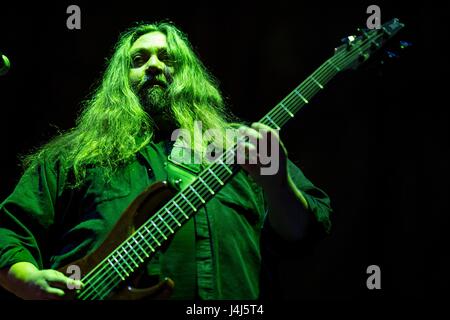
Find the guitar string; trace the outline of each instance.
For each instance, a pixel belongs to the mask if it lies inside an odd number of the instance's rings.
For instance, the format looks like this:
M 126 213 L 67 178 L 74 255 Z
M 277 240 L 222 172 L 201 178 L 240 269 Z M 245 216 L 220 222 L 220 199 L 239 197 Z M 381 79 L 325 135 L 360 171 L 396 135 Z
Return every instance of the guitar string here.
M 303 100 L 297 101 L 301 98 L 295 94 L 295 90 L 299 90 L 305 82 L 309 80 L 311 81 L 313 77 L 317 82 L 316 78 L 320 78 L 322 75 L 320 73 L 336 67 L 343 60 L 347 59 L 345 56 L 341 59 L 336 59 L 336 56 L 329 59 L 301 84 L 294 89 L 287 97 L 266 115 L 263 119 L 270 117 L 273 122 L 281 127 L 284 123 L 277 121 L 287 122 L 291 117 L 284 109 L 284 117 L 280 107 L 281 104 L 294 114 L 299 110 L 291 110 L 288 108 L 294 107 L 294 108 L 298 107 L 299 102 L 304 102 Z M 319 91 L 317 83 L 312 83 L 312 85 L 307 84 L 303 90 L 299 91 L 307 97 L 304 98 L 308 99 L 315 95 Z M 321 78 L 318 82 L 322 85 L 328 83 L 330 79 L 334 77 L 339 71 L 334 69 L 334 72 L 330 72 L 325 74 L 326 78 Z M 193 195 L 194 200 L 190 199 L 185 195 L 184 196 L 195 206 L 191 201 L 200 201 L 201 206 L 201 200 L 197 198 Z M 163 226 L 167 228 L 162 221 L 160 223 L 157 219 L 157 224 L 158 228 L 163 227 Z M 357 53 L 354 51 L 349 53 L 348 56 L 354 55 Z M 314 89 L 311 91 L 315 91 L 312 96 L 309 96 L 311 90 L 306 89 Z M 187 209 L 191 208 L 186 201 L 182 203 L 188 205 Z M 337 60 L 342 60 L 338 61 L 331 62 L 332 59 Z M 175 221 L 175 226 L 171 226 L 172 228 L 178 226 Z M 266 122 L 271 128 L 270 124 L 272 123 Z M 208 190 L 205 190 L 205 193 L 208 194 Z M 208 172 L 208 167 L 204 170 Z M 163 241 L 164 237 L 161 239 L 157 239 Z M 215 179 L 212 177 L 213 183 Z M 304 106 L 305 102 L 300 108 Z M 126 269 L 124 266 L 123 268 L 125 271 Z M 224 167 L 223 170 L 227 171 Z M 175 199 L 171 200 L 175 202 Z M 129 270 L 132 272 L 133 269 Z M 120 277 L 116 279 L 119 280 Z M 196 190 L 197 192 L 200 190 Z M 138 255 L 135 256 L 139 257 Z M 294 104 L 291 103 L 294 102 Z M 272 114 L 275 113 L 275 115 Z M 133 259 L 133 257 L 130 258 Z M 183 198 L 179 199 L 180 200 Z
M 120 283 L 120 279 L 116 277 L 115 279 L 113 278 L 114 279 L 109 279 L 111 280 L 110 283 L 109 283 L 110 285 L 111 281 L 114 282 L 114 280 L 117 280 L 117 284 Z M 103 297 L 107 295 L 108 293 L 109 295 L 109 290 L 105 290 L 105 293 L 107 294 L 101 295 L 99 296 L 102 297 Z M 224 165 L 220 165 L 222 169 L 223 168 L 225 171 L 226 169 L 222 166 Z M 231 153 L 230 156 L 233 156 Z M 227 170 L 228 174 L 230 173 Z M 201 200 L 197 200 L 200 201 L 201 203 Z
M 182 222 L 182 219 L 186 217 L 181 213 L 177 213 L 177 208 L 173 207 L 172 209 L 169 205 L 169 209 L 173 214 L 177 220 Z M 188 202 L 181 202 L 179 201 L 183 199 L 178 199 L 178 200 L 174 198 L 173 201 L 178 203 L 182 209 L 186 211 L 192 208 L 186 203 Z M 198 206 L 197 207 L 201 205 L 201 201 L 199 198 L 192 200 L 192 198 L 184 196 L 189 200 L 190 198 L 191 205 L 192 203 L 194 207 Z M 204 197 L 201 198 L 207 198 L 206 196 L 209 192 L 205 189 L 203 193 L 198 186 L 193 188 L 202 196 Z M 177 229 L 178 224 L 172 219 L 169 221 L 166 220 L 166 223 L 170 224 L 172 228 L 173 229 Z M 211 179 L 204 178 L 205 182 L 206 183 L 210 186 L 215 182 L 213 178 L 211 176 Z M 164 239 L 165 238 L 159 238 L 161 237 L 159 233 L 155 233 L 158 237 L 154 236 L 159 239 L 162 243 Z M 152 242 L 151 238 L 148 238 L 148 236 L 145 232 L 144 235 L 149 242 Z M 159 225 L 161 229 L 164 225 L 164 223 L 161 221 Z M 154 243 L 153 242 L 153 247 L 156 248 L 159 246 Z M 130 254 L 132 259 L 134 259 L 133 256 L 137 256 L 136 254 L 132 255 Z M 142 244 L 142 246 L 148 247 L 149 251 L 151 249 L 146 245 Z M 147 222 L 147 226 L 151 226 L 150 222 Z M 121 268 L 127 271 L 129 270 L 125 267 Z M 129 242 L 130 238 L 128 240 L 124 242 L 125 246 L 126 246 L 125 242 Z M 117 251 L 120 251 L 120 248 L 118 246 Z M 86 281 L 86 277 L 81 281 Z M 142 236 L 142 232 L 138 231 L 135 233 L 140 232 Z M 212 179 L 212 182 L 208 181 Z M 123 260 L 120 257 L 119 260 Z M 124 261 L 126 263 L 130 261 Z M 166 229 L 168 227 L 166 226 L 165 226 Z M 135 249 L 139 250 L 138 248 Z M 134 264 L 134 261 L 133 263 L 130 264 Z M 123 244 L 120 245 L 123 246 Z M 81 294 L 80 297 L 82 297 Z M 168 228 L 167 231 L 169 230 Z M 134 233 L 133 236 L 135 235 Z
M 197 192 L 199 192 L 203 199 L 207 199 L 207 197 L 209 194 L 208 190 L 204 189 L 204 193 L 203 190 L 199 190 L 198 186 L 197 188 Z M 200 206 L 202 202 L 201 201 L 198 197 L 194 202 L 191 198 L 191 202 L 194 206 Z M 212 182 L 207 181 L 209 180 L 208 178 L 206 182 L 210 187 L 215 188 L 212 184 L 214 183 L 214 179 Z M 184 203 L 185 205 L 186 206 L 181 208 L 186 210 L 190 208 L 190 206 L 186 203 Z M 176 229 L 177 224 L 174 222 L 176 224 L 171 226 L 173 227 L 171 228 Z M 181 221 L 184 216 L 181 216 L 182 217 L 178 217 L 178 220 Z M 178 215 L 177 213 L 175 213 L 175 208 L 174 208 L 170 210 L 174 211 L 173 212 Z M 162 243 L 164 238 L 160 239 L 157 240 L 161 240 Z M 154 246 L 156 248 L 158 247 L 155 243 Z M 84 297 L 80 295 L 81 299 L 82 298 Z M 225 168 L 222 169 L 226 170 Z M 229 174 L 228 170 L 227 173 Z M 180 215 L 181 215 L 181 213 L 179 214 Z

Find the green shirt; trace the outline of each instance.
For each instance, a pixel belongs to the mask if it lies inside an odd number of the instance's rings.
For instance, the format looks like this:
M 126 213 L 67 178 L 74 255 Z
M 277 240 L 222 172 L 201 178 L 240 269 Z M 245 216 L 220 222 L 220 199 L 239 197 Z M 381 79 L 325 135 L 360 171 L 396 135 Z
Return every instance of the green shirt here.
M 167 180 L 167 156 L 171 145 L 163 143 L 151 143 L 135 155 L 134 160 L 116 170 L 110 182 L 104 182 L 102 168 L 91 168 L 82 187 L 75 189 L 65 187 L 70 175 L 63 174 L 59 161 L 51 164 L 45 161 L 25 172 L 13 192 L 0 206 L 0 269 L 21 261 L 31 262 L 39 268 L 57 268 L 68 264 L 90 253 L 100 245 L 128 205 L 149 185 L 158 180 Z M 270 247 L 274 251 L 281 251 L 285 247 L 266 221 L 267 210 L 263 190 L 241 169 L 196 215 L 193 219 L 178 231 L 166 251 L 157 254 L 147 265 L 149 278 L 170 276 L 176 284 L 172 299 L 257 299 L 260 293 L 262 253 Z M 326 194 L 311 183 L 296 166 L 289 161 L 288 170 L 294 182 L 303 193 L 308 203 L 311 212 L 319 223 L 312 228 L 318 229 L 311 234 L 319 233 L 329 227 L 330 201 Z M 289 244 L 290 249 L 303 247 Z

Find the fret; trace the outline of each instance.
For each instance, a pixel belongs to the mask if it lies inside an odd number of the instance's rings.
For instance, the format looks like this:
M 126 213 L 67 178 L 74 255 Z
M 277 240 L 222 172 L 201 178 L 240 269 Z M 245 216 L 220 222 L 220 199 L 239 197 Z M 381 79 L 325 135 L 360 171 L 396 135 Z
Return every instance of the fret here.
M 161 244 L 153 235 L 148 228 L 144 225 L 143 226 L 143 227 L 147 232 L 154 240 L 157 244 L 159 247 Z
M 142 237 L 144 236 L 138 231 L 137 233 L 144 241 L 147 245 L 152 251 L 153 252 L 155 252 L 155 250 L 145 238 L 146 237 Z
M 167 208 L 164 208 L 166 211 L 177 224 L 180 228 L 181 225 L 180 222 L 177 220 Z
M 194 212 L 198 211 L 196 210 L 198 209 L 194 206 L 193 205 L 185 196 L 183 193 L 180 193 L 180 194 L 186 202 L 190 205 Z
M 225 167 L 225 168 L 230 175 L 233 173 L 229 167 L 224 163 L 221 161 L 217 162 L 224 167 Z
M 126 280 L 125 279 L 122 275 L 116 268 L 112 262 L 108 259 L 107 260 L 112 267 L 116 272 L 122 280 Z
M 145 261 L 140 257 L 140 256 L 137 251 L 133 248 L 129 242 L 127 240 L 127 243 L 128 245 L 138 258 L 141 262 L 141 263 Z M 138 267 L 137 263 L 136 266 L 137 267 Z
M 149 258 L 149 256 L 146 251 L 139 243 L 135 238 L 136 237 L 132 237 L 132 239 L 141 250 L 144 254 L 147 257 L 145 258 Z
M 332 65 L 332 68 L 333 66 L 336 70 L 337 71 L 339 72 L 340 70 L 340 68 L 335 64 L 330 61 L 332 59 L 326 61 L 326 62 L 331 65 Z
M 220 185 L 224 185 L 223 181 L 210 169 L 212 168 L 208 168 L 208 170 L 213 176 L 220 184 Z
M 294 114 L 288 109 L 287 108 L 283 103 L 280 103 L 280 106 L 288 113 L 291 118 L 295 117 L 294 116 Z
M 377 49 L 378 49 L 382 46 L 373 39 L 370 40 L 371 45 L 372 45 Z
M 122 259 L 123 260 L 124 260 L 126 264 L 130 269 L 132 273 L 134 271 L 133 267 L 129 264 L 128 263 L 126 259 L 122 257 L 122 255 L 120 253 L 120 249 L 122 249 L 125 254 L 125 257 L 129 257 L 136 267 L 140 266 L 135 262 L 135 261 L 133 257 L 128 253 L 122 245 L 122 246 L 118 248 L 117 253 Z
M 233 149 L 229 149 L 225 154 L 227 158 L 225 159 L 227 164 L 234 164 L 234 160 L 236 157 L 235 150 Z M 229 168 L 228 169 L 229 171 Z
M 178 209 L 184 216 L 186 219 L 186 220 L 189 219 L 189 216 L 187 215 L 186 214 L 176 202 L 177 201 L 173 201 L 174 204 Z
M 198 178 L 206 187 L 210 192 L 213 196 L 215 193 L 204 181 L 201 177 L 198 177 Z
M 280 127 L 271 119 L 269 115 L 266 115 L 266 118 L 274 125 L 277 130 L 280 130 Z
M 119 256 L 125 263 L 131 271 L 132 272 L 134 271 L 133 267 L 130 266 L 132 265 L 129 265 L 126 259 L 124 259 L 122 255 L 121 255 L 119 250 L 117 250 L 117 253 Z M 128 253 L 123 247 L 124 246 L 119 247 L 125 252 L 126 256 L 130 256 L 131 259 L 136 266 L 138 266 L 131 256 Z
M 320 84 L 313 76 L 309 77 L 314 81 L 319 88 L 321 89 L 325 88 L 321 85 L 323 84 Z
M 120 268 L 121 268 L 127 277 L 129 276 L 128 272 L 127 271 L 119 262 L 114 256 L 113 254 L 112 257 Z
M 167 240 L 167 238 L 165 234 L 160 230 L 154 222 L 154 221 L 150 219 L 150 221 L 159 233 L 163 236 L 164 240 Z
M 100 293 L 102 290 L 95 286 L 93 283 L 89 282 L 89 287 L 86 288 L 88 288 L 92 291 L 94 291 L 93 293 L 98 296 L 102 295 Z M 119 276 L 120 277 L 123 279 L 121 280 L 125 280 L 125 278 L 123 278 L 119 272 L 109 260 L 108 261 L 113 268 Z M 88 290 L 87 292 L 89 292 Z
M 309 103 L 309 102 L 300 92 L 299 93 L 297 89 L 294 89 L 294 91 L 305 103 Z
M 198 193 L 190 184 L 189 187 L 196 195 L 200 200 L 202 203 L 205 203 L 205 201 Z
M 162 215 L 158 214 L 157 215 L 164 224 L 169 230 L 173 235 L 174 231 L 166 222 L 161 216 Z

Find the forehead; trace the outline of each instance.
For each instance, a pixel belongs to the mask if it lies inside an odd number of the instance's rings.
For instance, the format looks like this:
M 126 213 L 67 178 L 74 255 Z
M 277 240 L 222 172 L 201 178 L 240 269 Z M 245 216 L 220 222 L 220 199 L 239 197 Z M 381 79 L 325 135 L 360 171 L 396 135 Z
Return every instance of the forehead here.
M 139 48 L 150 48 L 148 47 L 166 48 L 167 46 L 167 42 L 166 37 L 163 33 L 155 31 L 156 32 L 151 32 L 143 35 L 138 38 L 133 44 L 131 48 L 131 51 L 137 50 Z

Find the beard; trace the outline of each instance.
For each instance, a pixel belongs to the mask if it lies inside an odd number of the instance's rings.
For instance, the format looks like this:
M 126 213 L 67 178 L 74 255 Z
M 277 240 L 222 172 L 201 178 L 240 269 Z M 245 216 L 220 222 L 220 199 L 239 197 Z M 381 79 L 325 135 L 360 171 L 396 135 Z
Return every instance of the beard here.
M 144 89 L 140 97 L 141 103 L 144 109 L 149 115 L 152 119 L 157 130 L 159 134 L 166 135 L 168 134 L 176 128 L 176 123 L 167 92 L 167 88 L 156 85 Z
M 156 85 L 144 90 L 140 98 L 142 104 L 146 112 L 151 116 L 156 116 L 165 113 L 169 106 L 168 100 L 166 92 L 163 88 L 158 85 Z

